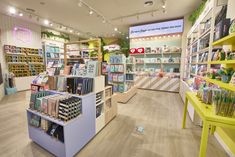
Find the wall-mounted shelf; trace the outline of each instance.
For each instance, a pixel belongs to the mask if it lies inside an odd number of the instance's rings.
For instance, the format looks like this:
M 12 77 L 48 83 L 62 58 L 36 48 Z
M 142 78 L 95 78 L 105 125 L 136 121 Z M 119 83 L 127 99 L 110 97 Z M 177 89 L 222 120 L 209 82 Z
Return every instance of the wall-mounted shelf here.
M 223 38 L 212 43 L 213 46 L 217 46 L 230 45 L 234 45 L 235 43 L 235 33 L 232 34 L 227 36 Z

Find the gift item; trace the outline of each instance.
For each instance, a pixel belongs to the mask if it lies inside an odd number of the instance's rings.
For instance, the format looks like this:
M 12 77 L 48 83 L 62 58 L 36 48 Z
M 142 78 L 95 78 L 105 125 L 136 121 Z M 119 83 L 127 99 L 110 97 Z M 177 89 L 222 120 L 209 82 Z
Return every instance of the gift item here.
M 229 30 L 229 34 L 231 34 L 235 33 L 235 19 L 233 19 L 230 26 Z
M 62 100 L 60 100 L 59 103 L 58 118 L 64 121 L 67 121 L 76 117 L 81 114 L 82 110 L 81 99 L 77 97 L 72 97 Z
M 219 89 L 213 89 L 212 94 L 213 92 L 213 99 L 212 97 L 213 103 L 212 101 L 215 110 L 215 114 L 218 115 L 228 117 L 232 117 L 234 116 L 235 108 L 235 93 L 233 92 L 228 91 Z

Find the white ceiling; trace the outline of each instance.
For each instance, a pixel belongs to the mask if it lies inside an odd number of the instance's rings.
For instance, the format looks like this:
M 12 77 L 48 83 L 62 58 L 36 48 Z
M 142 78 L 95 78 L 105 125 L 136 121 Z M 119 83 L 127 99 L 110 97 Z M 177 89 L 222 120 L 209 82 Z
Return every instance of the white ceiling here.
M 31 8 L 35 10 L 35 14 L 50 20 L 75 28 L 84 32 L 90 32 L 95 35 L 100 36 L 111 36 L 115 33 L 114 26 L 117 26 L 121 32 L 128 33 L 128 27 L 131 25 L 135 25 L 141 23 L 148 23 L 160 20 L 177 18 L 182 17 L 186 14 L 191 12 L 198 7 L 201 1 L 199 0 L 166 0 L 166 8 L 167 12 L 165 14 L 161 11 L 155 12 L 153 17 L 150 12 L 143 15 L 139 15 L 139 20 L 136 16 L 128 18 L 124 18 L 120 19 L 120 17 L 152 10 L 159 8 L 162 4 L 162 0 L 154 0 L 154 5 L 150 7 L 144 7 L 144 2 L 147 0 L 82 0 L 90 6 L 99 12 L 113 24 L 113 26 L 106 24 L 102 23 L 102 20 L 95 15 L 89 15 L 88 11 L 90 11 L 85 7 L 78 7 L 78 0 L 0 0 L 0 7 L 1 3 L 8 4 L 17 8 L 24 10 L 27 8 Z M 2 12 L 6 12 L 6 8 L 1 7 L 0 10 Z M 45 2 L 45 5 L 41 5 L 40 2 Z

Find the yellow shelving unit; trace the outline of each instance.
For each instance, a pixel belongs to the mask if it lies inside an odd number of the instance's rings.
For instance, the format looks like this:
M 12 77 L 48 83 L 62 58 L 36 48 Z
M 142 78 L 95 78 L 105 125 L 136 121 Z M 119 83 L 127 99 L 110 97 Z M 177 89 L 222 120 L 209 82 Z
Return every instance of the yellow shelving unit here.
M 223 38 L 212 43 L 212 46 L 216 46 L 231 45 L 235 45 L 235 33 L 232 34 L 227 36 Z
M 211 61 L 207 63 L 209 64 L 235 64 L 235 60 L 226 60 L 222 61 Z
M 204 77 L 202 78 L 208 82 L 212 83 L 219 86 L 220 87 L 224 89 L 231 90 L 229 91 L 234 91 L 235 93 L 235 86 L 228 83 L 224 83 L 220 81 L 214 79 L 206 78 L 208 77 Z

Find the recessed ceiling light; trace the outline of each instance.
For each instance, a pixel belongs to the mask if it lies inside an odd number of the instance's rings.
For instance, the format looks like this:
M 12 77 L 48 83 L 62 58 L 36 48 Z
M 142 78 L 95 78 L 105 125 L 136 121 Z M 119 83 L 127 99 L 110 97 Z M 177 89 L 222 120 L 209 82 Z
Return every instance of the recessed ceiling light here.
M 71 33 L 74 31 L 72 30 L 68 31 Z
M 115 26 L 114 31 L 118 31 L 118 27 L 117 29 Z
M 23 13 L 19 13 L 19 16 L 22 17 L 23 15 Z
M 50 26 L 53 26 L 53 23 L 50 23 Z
M 78 35 L 80 35 L 79 31 L 77 34 Z
M 94 13 L 91 9 L 89 12 L 90 16 L 91 15 Z
M 165 3 L 163 6 L 162 4 L 162 8 L 165 9 L 166 7 Z
M 10 7 L 9 9 L 9 13 L 14 14 L 16 13 L 16 9 L 14 7 Z
M 44 20 L 44 24 L 47 25 L 49 25 L 49 21 L 48 20 Z

